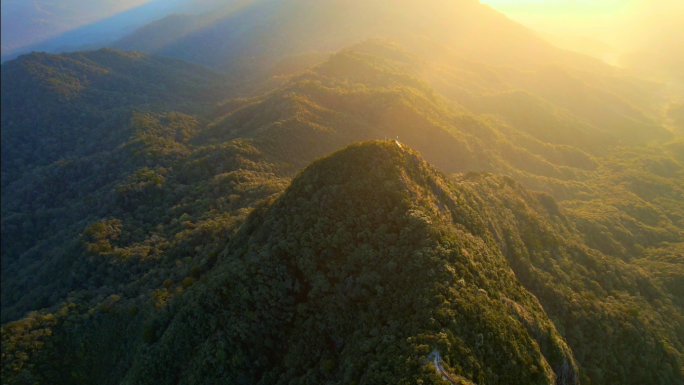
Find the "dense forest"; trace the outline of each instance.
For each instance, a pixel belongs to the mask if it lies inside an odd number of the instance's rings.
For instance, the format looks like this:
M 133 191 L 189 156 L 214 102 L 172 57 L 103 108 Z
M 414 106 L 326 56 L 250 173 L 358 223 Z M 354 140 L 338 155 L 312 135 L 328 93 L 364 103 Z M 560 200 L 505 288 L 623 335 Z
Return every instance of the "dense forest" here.
M 544 45 L 537 50 L 567 63 L 529 64 L 511 49 L 488 61 L 486 55 L 470 59 L 425 40 L 396 39 L 412 51 L 386 39 L 368 39 L 329 54 L 324 46 L 289 46 L 273 61 L 257 43 L 247 52 L 229 40 L 215 58 L 205 54 L 207 34 L 228 33 L 226 21 L 243 14 L 246 24 L 271 20 L 262 8 L 247 8 L 192 22 L 172 44 L 158 31 L 175 25 L 170 19 L 151 24 L 120 43 L 151 44 L 159 54 L 187 58 L 164 50 L 176 49 L 213 68 L 161 56 L 111 49 L 55 55 L 36 52 L 2 64 L 2 169 L 2 302 L 2 383 L 157 384 L 198 383 L 369 384 L 677 384 L 684 381 L 684 111 L 678 100 L 664 100 L 662 84 L 619 75 L 607 67 Z M 295 28 L 278 24 L 252 37 L 267 40 L 273 30 Z M 252 26 L 231 26 L 250 36 Z M 148 33 L 162 40 L 145 42 Z M 296 29 L 288 37 L 308 33 Z

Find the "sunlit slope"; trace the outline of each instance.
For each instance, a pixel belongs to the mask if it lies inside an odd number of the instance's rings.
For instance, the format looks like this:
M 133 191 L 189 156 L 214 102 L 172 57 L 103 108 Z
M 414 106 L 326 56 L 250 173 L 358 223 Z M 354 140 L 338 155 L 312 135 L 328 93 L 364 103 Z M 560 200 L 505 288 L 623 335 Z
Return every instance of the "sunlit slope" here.
M 72 303 L 48 318 L 35 315 L 6 327 L 3 336 L 19 343 L 2 343 L 5 354 L 29 353 L 23 366 L 33 378 L 78 379 L 82 382 L 119 383 L 124 379 L 137 383 L 187 383 L 217 381 L 236 383 L 310 381 L 364 382 L 414 380 L 441 382 L 424 357 L 437 348 L 450 377 L 475 383 L 491 379 L 505 383 L 521 378 L 527 383 L 587 383 L 676 383 L 682 375 L 681 261 L 666 253 L 653 253 L 634 265 L 586 246 L 573 215 L 546 194 L 530 191 L 508 177 L 471 173 L 451 180 L 401 143 L 378 141 L 355 145 L 317 161 L 300 173 L 280 196 L 272 196 L 245 210 L 241 205 L 285 188 L 245 179 L 246 172 L 213 175 L 207 157 L 223 157 L 210 147 L 190 158 L 180 172 L 167 173 L 163 182 L 144 194 L 126 192 L 130 199 L 160 207 L 175 200 L 180 186 L 189 182 L 191 192 L 167 212 L 181 219 L 169 222 L 158 214 L 150 216 L 153 232 L 138 240 L 126 234 L 131 228 L 126 212 L 115 213 L 125 225 L 109 219 L 85 228 L 77 266 L 82 272 L 71 285 Z M 266 168 L 259 156 L 246 149 L 237 151 L 222 168 L 243 159 L 238 169 Z M 47 344 L 36 350 L 30 343 L 43 328 L 54 336 L 41 338 Z M 115 278 L 121 287 L 113 289 L 108 282 Z M 263 193 L 243 189 L 251 183 Z M 213 205 L 204 198 L 219 196 Z M 229 202 L 220 195 L 233 194 Z
M 527 68 L 536 63 L 560 62 L 569 66 L 597 71 L 611 71 L 610 67 L 598 60 L 559 49 L 546 42 L 531 31 L 475 0 L 432 0 L 428 1 L 408 0 L 397 1 L 279 0 L 262 0 L 241 9 L 161 48 L 154 45 L 148 46 L 151 52 L 197 62 L 219 68 L 245 71 L 254 76 L 254 69 L 265 69 L 280 57 L 313 51 L 335 51 L 364 39 L 375 37 L 393 38 L 408 48 L 437 59 L 444 55 L 438 50 L 423 51 L 425 40 L 437 42 L 468 58 L 499 65 L 511 65 L 521 68 Z M 157 41 L 156 36 L 177 36 L 174 32 L 177 26 L 157 22 L 156 26 L 136 35 L 139 41 Z M 123 41 L 116 44 L 119 49 L 139 49 L 141 46 L 129 39 L 129 44 Z
M 476 170 L 501 171 L 511 169 L 510 163 L 515 163 L 515 167 L 534 173 L 550 175 L 563 179 L 581 178 L 583 171 L 594 167 L 591 155 L 572 147 L 544 143 L 493 118 L 477 117 L 435 93 L 426 83 L 404 71 L 400 63 L 381 57 L 347 50 L 333 56 L 326 62 L 294 78 L 282 88 L 254 99 L 242 101 L 242 105 L 198 136 L 195 143 L 211 143 L 239 137 L 250 137 L 271 155 L 301 167 L 317 157 L 356 140 L 396 138 L 420 150 L 430 160 L 449 172 Z
M 630 114 L 642 117 L 644 121 L 631 127 L 590 120 L 592 111 L 575 113 L 564 107 L 570 104 L 560 100 L 557 104 L 510 84 L 505 78 L 510 68 L 486 66 L 480 63 L 464 61 L 458 67 L 441 65 L 420 59 L 393 44 L 378 40 L 372 40 L 346 49 L 308 71 L 293 77 L 281 88 L 257 98 L 233 101 L 218 109 L 219 113 L 226 108 L 231 112 L 199 136 L 196 143 L 210 143 L 230 138 L 251 137 L 264 145 L 270 155 L 281 154 L 281 160 L 301 167 L 317 157 L 356 140 L 391 138 L 397 137 L 424 153 L 429 160 L 449 172 L 471 171 L 522 172 L 565 180 L 584 180 L 586 171 L 594 170 L 598 164 L 594 158 L 619 145 L 666 139 L 672 135 L 647 114 L 633 107 L 631 103 L 600 89 L 587 92 L 604 113 L 605 120 L 630 120 Z M 609 108 L 610 100 L 620 100 L 625 109 Z M 572 93 L 572 86 L 558 86 L 558 92 Z M 650 91 L 642 90 L 641 96 L 646 98 Z M 445 97 L 435 92 L 431 84 Z M 496 117 L 479 115 L 492 113 Z
M 620 266 L 628 274 L 662 276 L 664 269 L 672 269 L 672 278 L 661 278 L 662 299 L 678 292 L 682 273 L 676 257 L 683 238 L 682 195 L 684 168 L 676 160 L 676 152 L 663 149 L 626 149 L 619 146 L 670 135 L 660 127 L 642 127 L 643 131 L 622 131 L 619 127 L 587 123 L 583 118 L 525 91 L 473 94 L 461 100 L 474 111 L 494 113 L 510 123 L 512 127 L 484 117 L 475 117 L 458 107 L 449 107 L 417 78 L 425 72 L 404 52 L 382 45 L 374 51 L 356 46 L 333 57 L 284 88 L 235 112 L 200 136 L 249 136 L 271 153 L 291 159 L 307 158 L 314 151 L 324 151 L 359 135 L 380 136 L 389 130 L 392 139 L 397 133 L 402 141 L 420 149 L 425 156 L 445 170 L 456 171 L 460 168 L 508 173 L 537 189 L 545 190 L 566 201 L 572 221 L 570 228 L 577 226 L 581 233 L 573 236 L 607 255 L 605 265 Z M 624 382 L 628 376 L 647 376 L 648 370 L 636 373 L 624 368 L 604 374 L 598 360 L 614 359 L 613 347 L 622 342 L 611 339 L 596 339 L 596 345 L 577 341 L 575 347 L 583 356 L 592 350 L 596 356 L 584 361 L 588 377 L 601 382 L 610 377 Z M 675 336 L 681 332 L 681 297 L 675 296 L 672 311 L 659 322 L 674 343 L 681 344 Z M 572 321 L 584 325 L 581 333 L 589 333 L 600 321 L 593 318 Z M 642 309 L 643 297 L 624 297 L 623 306 Z M 478 75 L 466 72 L 463 77 L 470 77 L 472 90 L 488 83 Z M 631 360 L 634 347 L 624 345 L 615 351 L 625 351 L 624 362 Z M 667 353 L 659 348 L 645 345 L 638 349 L 651 350 L 653 357 Z M 563 286 L 552 285 L 535 293 L 563 291 Z M 587 264 L 581 262 L 571 270 L 586 274 Z M 603 303 L 598 314 L 611 313 L 612 304 Z M 646 329 L 646 316 L 637 320 L 637 331 Z M 621 262 L 635 258 L 643 258 L 633 266 Z M 609 289 L 602 289 L 591 295 L 605 297 Z M 499 203 L 497 207 L 510 208 L 515 202 Z M 667 359 L 679 363 L 681 352 Z M 472 67 L 485 75 L 489 68 Z M 621 316 L 616 314 L 612 324 L 617 325 Z M 608 279 L 600 286 L 613 287 Z M 599 350 L 598 346 L 611 346 L 610 350 Z M 555 279 L 564 282 L 559 270 Z M 628 105 L 626 112 L 639 111 Z M 539 284 L 525 281 L 531 288 Z M 596 154 L 592 157 L 579 149 Z M 618 108 L 616 117 L 624 116 Z M 548 260 L 541 264 L 548 270 Z M 548 307 L 557 300 L 549 299 Z M 569 261 L 577 257 L 569 254 Z M 658 311 L 651 307 L 651 315 Z M 664 148 L 675 148 L 673 143 Z
M 420 379 L 440 382 L 437 376 L 421 368 L 424 356 L 436 347 L 455 376 L 478 382 L 492 377 L 504 382 L 522 379 L 529 383 L 554 383 L 554 369 L 563 377 L 561 383 L 576 383 L 571 354 L 535 300 L 518 285 L 493 241 L 477 231 L 476 216 L 464 218 L 469 228 L 454 227 L 444 195 L 449 183 L 414 153 L 391 142 L 353 146 L 312 164 L 295 179 L 285 194 L 266 208 L 255 211 L 233 243 L 223 254 L 206 287 L 199 286 L 187 299 L 188 312 L 181 311 L 149 354 L 155 364 L 136 364 L 130 378 L 141 384 L 160 378 L 171 380 L 193 378 L 233 382 L 250 375 L 269 383 L 298 381 L 385 382 L 395 383 Z M 214 342 L 192 343 L 203 339 L 170 336 L 189 329 L 198 315 L 195 304 L 226 309 L 223 315 L 216 314 L 216 330 L 206 326 L 197 332 L 208 337 L 222 331 L 224 350 L 244 355 L 243 364 L 231 365 L 221 374 L 200 367 Z M 187 373 L 175 373 L 167 363 L 177 361 L 193 363 Z M 545 338 L 544 352 L 532 341 Z M 238 292 L 251 292 L 255 297 L 239 297 Z M 244 329 L 233 326 L 247 321 Z M 248 322 L 245 312 L 253 314 Z M 524 314 L 530 323 L 519 318 Z M 259 282 L 269 282 L 265 288 Z
M 609 227 L 619 227 L 622 233 L 634 235 L 628 243 L 647 247 L 679 238 L 682 217 L 678 212 L 684 208 L 679 198 L 684 169 L 677 160 L 676 142 L 663 149 L 628 149 L 622 146 L 652 141 L 657 142 L 673 135 L 661 127 L 646 127 L 636 132 L 594 125 L 574 114 L 526 91 L 507 91 L 459 96 L 449 95 L 451 100 L 460 100 L 472 111 L 496 115 L 475 115 L 435 93 L 426 83 L 418 78 L 429 63 L 421 62 L 395 46 L 372 43 L 375 55 L 370 55 L 369 43 L 353 47 L 333 56 L 326 62 L 295 78 L 281 89 L 258 98 L 231 102 L 233 111 L 196 137 L 195 143 L 216 143 L 235 138 L 249 138 L 275 160 L 301 168 L 313 159 L 356 140 L 396 138 L 419 150 L 426 158 L 447 172 L 485 171 L 509 174 L 532 188 L 547 191 L 558 199 L 586 201 L 598 199 L 621 214 L 603 216 L 599 223 L 611 218 Z M 457 82 L 447 74 L 439 80 L 427 76 L 428 81 L 446 88 L 440 81 Z M 472 81 L 469 87 L 474 88 L 477 80 L 486 85 L 479 74 L 465 73 Z M 624 164 L 631 156 L 635 161 Z M 647 211 L 636 207 L 650 207 Z
M 462 247 L 480 264 L 469 270 L 475 282 L 488 279 L 490 269 L 506 260 L 519 282 L 539 300 L 561 339 L 531 303 L 508 306 L 522 327 L 501 314 L 503 304 L 487 289 L 487 314 L 495 314 L 495 326 L 483 317 L 470 324 L 515 335 L 495 349 L 505 351 L 515 344 L 528 353 L 536 370 L 497 372 L 502 359 L 464 336 L 463 364 L 440 347 L 449 373 L 471 379 L 516 374 L 542 383 L 558 372 L 563 339 L 571 349 L 583 383 L 676 383 L 682 379 L 683 300 L 684 180 L 682 140 L 647 124 L 622 130 L 605 122 L 642 116 L 658 121 L 648 105 L 651 84 L 562 68 L 555 94 L 566 95 L 580 81 L 599 108 L 584 115 L 561 97 L 555 99 L 532 87 L 543 67 L 523 71 L 452 57 L 449 65 L 428 60 L 387 43 L 372 40 L 346 49 L 306 72 L 270 80 L 279 87 L 252 99 L 233 99 L 215 106 L 226 95 L 221 76 L 193 64 L 191 74 L 178 73 L 178 79 L 152 76 L 157 67 L 138 72 L 128 59 L 138 55 L 99 51 L 122 60 L 107 60 L 107 69 L 121 73 L 121 96 L 104 105 L 112 83 L 77 83 L 98 99 L 60 98 L 46 87 L 48 98 L 35 100 L 35 111 L 89 110 L 118 112 L 109 125 L 84 126 L 84 143 L 54 152 L 70 158 L 18 170 L 2 195 L 2 322 L 21 320 L 5 328 L 3 347 L 13 358 L 2 361 L 27 376 L 52 376 L 66 382 L 119 383 L 126 375 L 133 379 L 163 378 L 190 382 L 215 376 L 249 383 L 262 374 L 295 378 L 326 379 L 342 367 L 367 367 L 380 377 L 395 376 L 402 362 L 385 360 L 397 351 L 369 352 L 361 357 L 338 353 L 337 339 L 318 346 L 322 358 L 310 366 L 293 358 L 298 354 L 320 354 L 280 343 L 298 338 L 318 338 L 320 331 L 288 328 L 289 305 L 266 311 L 279 299 L 302 300 L 278 286 L 275 297 L 260 291 L 264 284 L 244 277 L 284 277 L 293 272 L 264 261 L 294 261 L 281 253 L 291 239 L 306 240 L 294 230 L 312 228 L 305 218 L 289 220 L 295 212 L 351 215 L 360 224 L 375 210 L 353 195 L 368 191 L 412 197 L 409 210 L 427 208 L 428 228 L 442 228 L 451 215 L 453 228 L 483 240 L 482 247 Z M 28 87 L 3 88 L 3 96 L 32 99 L 31 89 L 43 79 L 96 79 L 87 65 L 64 68 L 52 63 L 26 76 Z M 449 175 L 449 180 L 422 162 L 385 162 L 409 179 L 372 171 L 386 154 L 414 154 L 408 144 Z M 402 148 L 393 142 L 358 145 L 307 168 L 312 161 L 356 141 L 399 137 Z M 304 278 L 295 274 L 302 287 L 326 284 L 318 278 L 337 266 L 322 264 Z M 357 353 L 384 336 L 369 328 L 368 336 L 348 337 Z M 368 187 L 349 184 L 342 194 L 322 186 L 341 182 L 344 175 L 369 181 Z M 37 149 L 51 149 L 52 133 L 24 138 Z M 278 204 L 273 203 L 298 171 L 306 168 L 303 187 L 295 183 Z M 424 238 L 450 250 L 449 229 Z M 344 323 L 339 308 L 307 309 L 304 316 L 323 318 L 330 310 Z M 415 352 L 418 364 L 432 349 L 430 338 Z M 324 238 L 330 248 L 338 229 L 326 223 Z M 163 357 L 172 344 L 177 361 L 171 366 Z M 156 87 L 171 84 L 185 92 L 161 92 Z M 346 243 L 363 248 L 365 232 Z M 254 337 L 283 324 L 279 331 L 265 339 Z M 47 114 L 36 114 L 47 127 L 56 119 Z M 11 132 L 33 132 L 33 126 L 19 124 Z M 415 271 L 415 282 L 426 280 L 430 272 Z M 677 119 L 677 105 L 672 105 L 668 125 Z M 497 274 L 499 285 L 510 283 L 508 274 Z M 368 306 L 369 326 L 379 317 Z M 436 315 L 440 308 L 428 301 L 426 308 Z M 457 335 L 463 330 L 456 324 L 445 327 Z M 161 80 L 153 87 L 143 81 L 147 77 Z M 597 122 L 590 118 L 598 111 L 606 111 Z M 46 316 L 25 313 L 45 308 Z M 42 330 L 51 330 L 57 338 L 50 340 Z M 142 55 L 140 62 L 163 59 Z M 526 188 L 550 192 L 556 199 Z M 130 367 L 137 361 L 156 365 Z M 195 82 L 183 89 L 187 75 Z M 103 145 L 98 137 L 115 137 Z
M 56 333 L 42 354 L 65 350 L 72 354 L 37 366 L 34 375 L 45 376 L 51 368 L 57 380 L 65 375 L 100 383 L 119 383 L 124 380 L 140 384 L 225 382 L 234 383 L 290 383 L 294 381 L 353 383 L 424 381 L 446 384 L 424 358 L 437 348 L 449 375 L 455 380 L 477 383 L 488 381 L 542 384 L 576 384 L 579 378 L 572 354 L 535 298 L 519 285 L 473 202 L 415 152 L 390 141 L 354 145 L 312 164 L 299 174 L 279 199 L 263 201 L 234 235 L 213 245 L 207 243 L 190 265 L 181 266 L 166 258 L 157 259 L 158 266 L 141 280 L 128 284 L 129 290 L 142 284 L 153 289 L 162 282 L 155 277 L 157 271 L 202 272 L 192 287 L 173 279 L 153 295 L 123 296 L 102 305 L 107 309 L 78 317 L 76 309 L 65 309 L 48 328 Z M 209 239 L 226 231 L 221 227 L 213 229 L 197 222 Z M 184 244 L 173 245 L 163 253 L 183 253 Z M 118 269 L 133 269 L 133 265 L 120 261 Z M 214 253 L 214 266 L 201 263 Z M 109 252 L 103 250 L 98 258 L 106 258 Z M 66 329 L 66 322 L 80 327 Z
M 226 80 L 222 75 L 203 67 L 182 61 L 139 53 L 125 53 L 108 49 L 96 51 L 55 55 L 39 53 L 29 54 L 3 64 L 1 89 L 2 105 L 2 157 L 3 187 L 8 178 L 14 178 L 22 168 L 49 164 L 59 159 L 91 154 L 120 145 L 131 134 L 125 128 L 132 108 L 140 108 L 162 111 L 176 110 L 194 113 L 206 108 L 226 94 Z
M 681 223 L 670 235 L 669 241 L 652 243 L 648 251 L 636 252 L 632 250 L 633 242 L 648 242 L 649 237 L 658 237 L 656 228 L 637 230 L 641 224 L 623 212 L 625 200 L 620 193 L 592 200 L 592 208 L 581 212 L 570 208 L 572 204 L 555 202 L 546 194 L 523 190 L 520 185 L 505 177 L 469 174 L 456 177 L 457 186 L 471 190 L 483 209 L 482 215 L 520 282 L 535 295 L 568 342 L 580 366 L 582 383 L 633 383 L 650 382 L 675 383 L 682 378 L 684 320 L 681 293 L 684 271 L 681 258 L 682 240 Z M 639 209 L 654 209 L 647 204 Z
M 565 137 L 563 144 L 577 145 L 584 140 L 583 147 L 594 145 L 605 148 L 605 138 L 600 140 L 601 130 L 624 142 L 671 138 L 671 134 L 663 127 L 660 117 L 662 85 L 633 78 L 584 71 L 556 65 L 536 65 L 524 71 L 507 66 L 494 66 L 467 59 L 440 45 L 435 45 L 430 48 L 443 53 L 446 59 L 442 62 L 427 60 L 428 56 L 407 51 L 393 42 L 379 39 L 371 39 L 352 46 L 348 50 L 386 58 L 406 72 L 423 80 L 441 94 L 463 105 L 475 113 L 493 113 L 510 120 L 520 129 L 536 135 L 549 134 L 542 140 L 555 142 Z M 578 140 L 571 143 L 566 141 L 572 137 Z M 592 139 L 587 142 L 587 133 Z

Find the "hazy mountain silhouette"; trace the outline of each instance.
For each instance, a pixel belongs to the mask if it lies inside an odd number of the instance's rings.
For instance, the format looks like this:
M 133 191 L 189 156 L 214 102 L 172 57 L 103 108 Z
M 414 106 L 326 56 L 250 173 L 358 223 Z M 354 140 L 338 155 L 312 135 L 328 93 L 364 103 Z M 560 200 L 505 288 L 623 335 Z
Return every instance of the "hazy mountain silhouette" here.
M 526 68 L 539 63 L 559 62 L 571 66 L 598 71 L 610 71 L 610 67 L 599 60 L 559 49 L 538 37 L 535 33 L 476 0 L 431 0 L 427 1 L 407 0 L 396 1 L 382 0 L 372 2 L 359 0 L 344 1 L 332 0 L 262 0 L 182 36 L 175 33 L 175 29 L 188 30 L 174 23 L 156 23 L 138 31 L 135 35 L 114 44 L 117 49 L 135 49 L 183 59 L 223 69 L 246 70 L 253 73 L 256 67 L 267 67 L 280 57 L 312 51 L 336 51 L 346 46 L 371 37 L 390 37 L 410 50 L 434 60 L 442 59 L 443 52 L 433 49 L 436 44 L 447 47 L 462 56 L 492 64 L 509 65 Z M 178 36 L 176 41 L 166 41 L 160 46 L 157 36 Z M 191 21 L 185 19 L 180 25 Z
M 3 50 L 1 61 L 6 61 L 25 53 L 36 51 L 54 53 L 66 52 L 102 48 L 133 32 L 140 27 L 174 13 L 198 14 L 217 7 L 220 2 L 222 7 L 235 2 L 228 0 L 201 0 L 197 1 L 183 0 L 155 0 L 104 19 L 63 33 L 58 36 L 36 43 L 11 49 Z

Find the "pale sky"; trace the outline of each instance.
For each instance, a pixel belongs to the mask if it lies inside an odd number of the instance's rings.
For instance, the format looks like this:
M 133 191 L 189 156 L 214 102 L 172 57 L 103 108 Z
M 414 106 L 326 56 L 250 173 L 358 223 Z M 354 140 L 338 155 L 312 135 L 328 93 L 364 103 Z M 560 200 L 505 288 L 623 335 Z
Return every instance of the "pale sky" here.
M 1 14 L 2 48 L 11 48 L 37 42 L 47 38 L 53 37 L 63 32 L 101 19 L 142 4 L 151 0 L 3 0 L 0 4 Z
M 622 51 L 683 49 L 684 41 L 684 0 L 480 0 L 532 29 L 562 37 L 591 37 L 606 43 Z M 153 0 L 2 0 L 2 50 L 23 45 L 54 36 L 64 31 L 111 15 Z M 226 0 L 160 0 L 164 2 L 192 3 L 219 3 Z
M 535 30 L 562 36 L 586 36 L 595 38 L 611 45 L 623 51 L 638 50 L 681 42 L 684 37 L 684 0 L 480 0 L 519 22 Z
M 1 43 L 3 51 L 33 43 L 57 36 L 66 31 L 89 24 L 140 6 L 145 5 L 145 9 L 142 13 L 147 12 L 155 17 L 148 21 L 163 17 L 172 12 L 187 13 L 202 12 L 216 7 L 229 0 L 2 0 L 0 4 L 0 17 Z

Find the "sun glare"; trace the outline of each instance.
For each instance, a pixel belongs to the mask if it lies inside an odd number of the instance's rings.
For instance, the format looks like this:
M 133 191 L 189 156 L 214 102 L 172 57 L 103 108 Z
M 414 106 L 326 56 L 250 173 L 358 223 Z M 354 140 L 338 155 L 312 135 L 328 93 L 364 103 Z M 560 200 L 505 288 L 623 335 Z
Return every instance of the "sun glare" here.
M 684 1 L 678 0 L 519 0 L 481 0 L 482 3 L 487 4 L 511 18 L 537 31 L 563 38 L 574 37 L 590 37 L 613 47 L 616 51 L 627 52 L 651 47 L 661 41 L 672 39 L 673 35 L 684 35 L 684 27 L 681 21 L 684 16 Z

